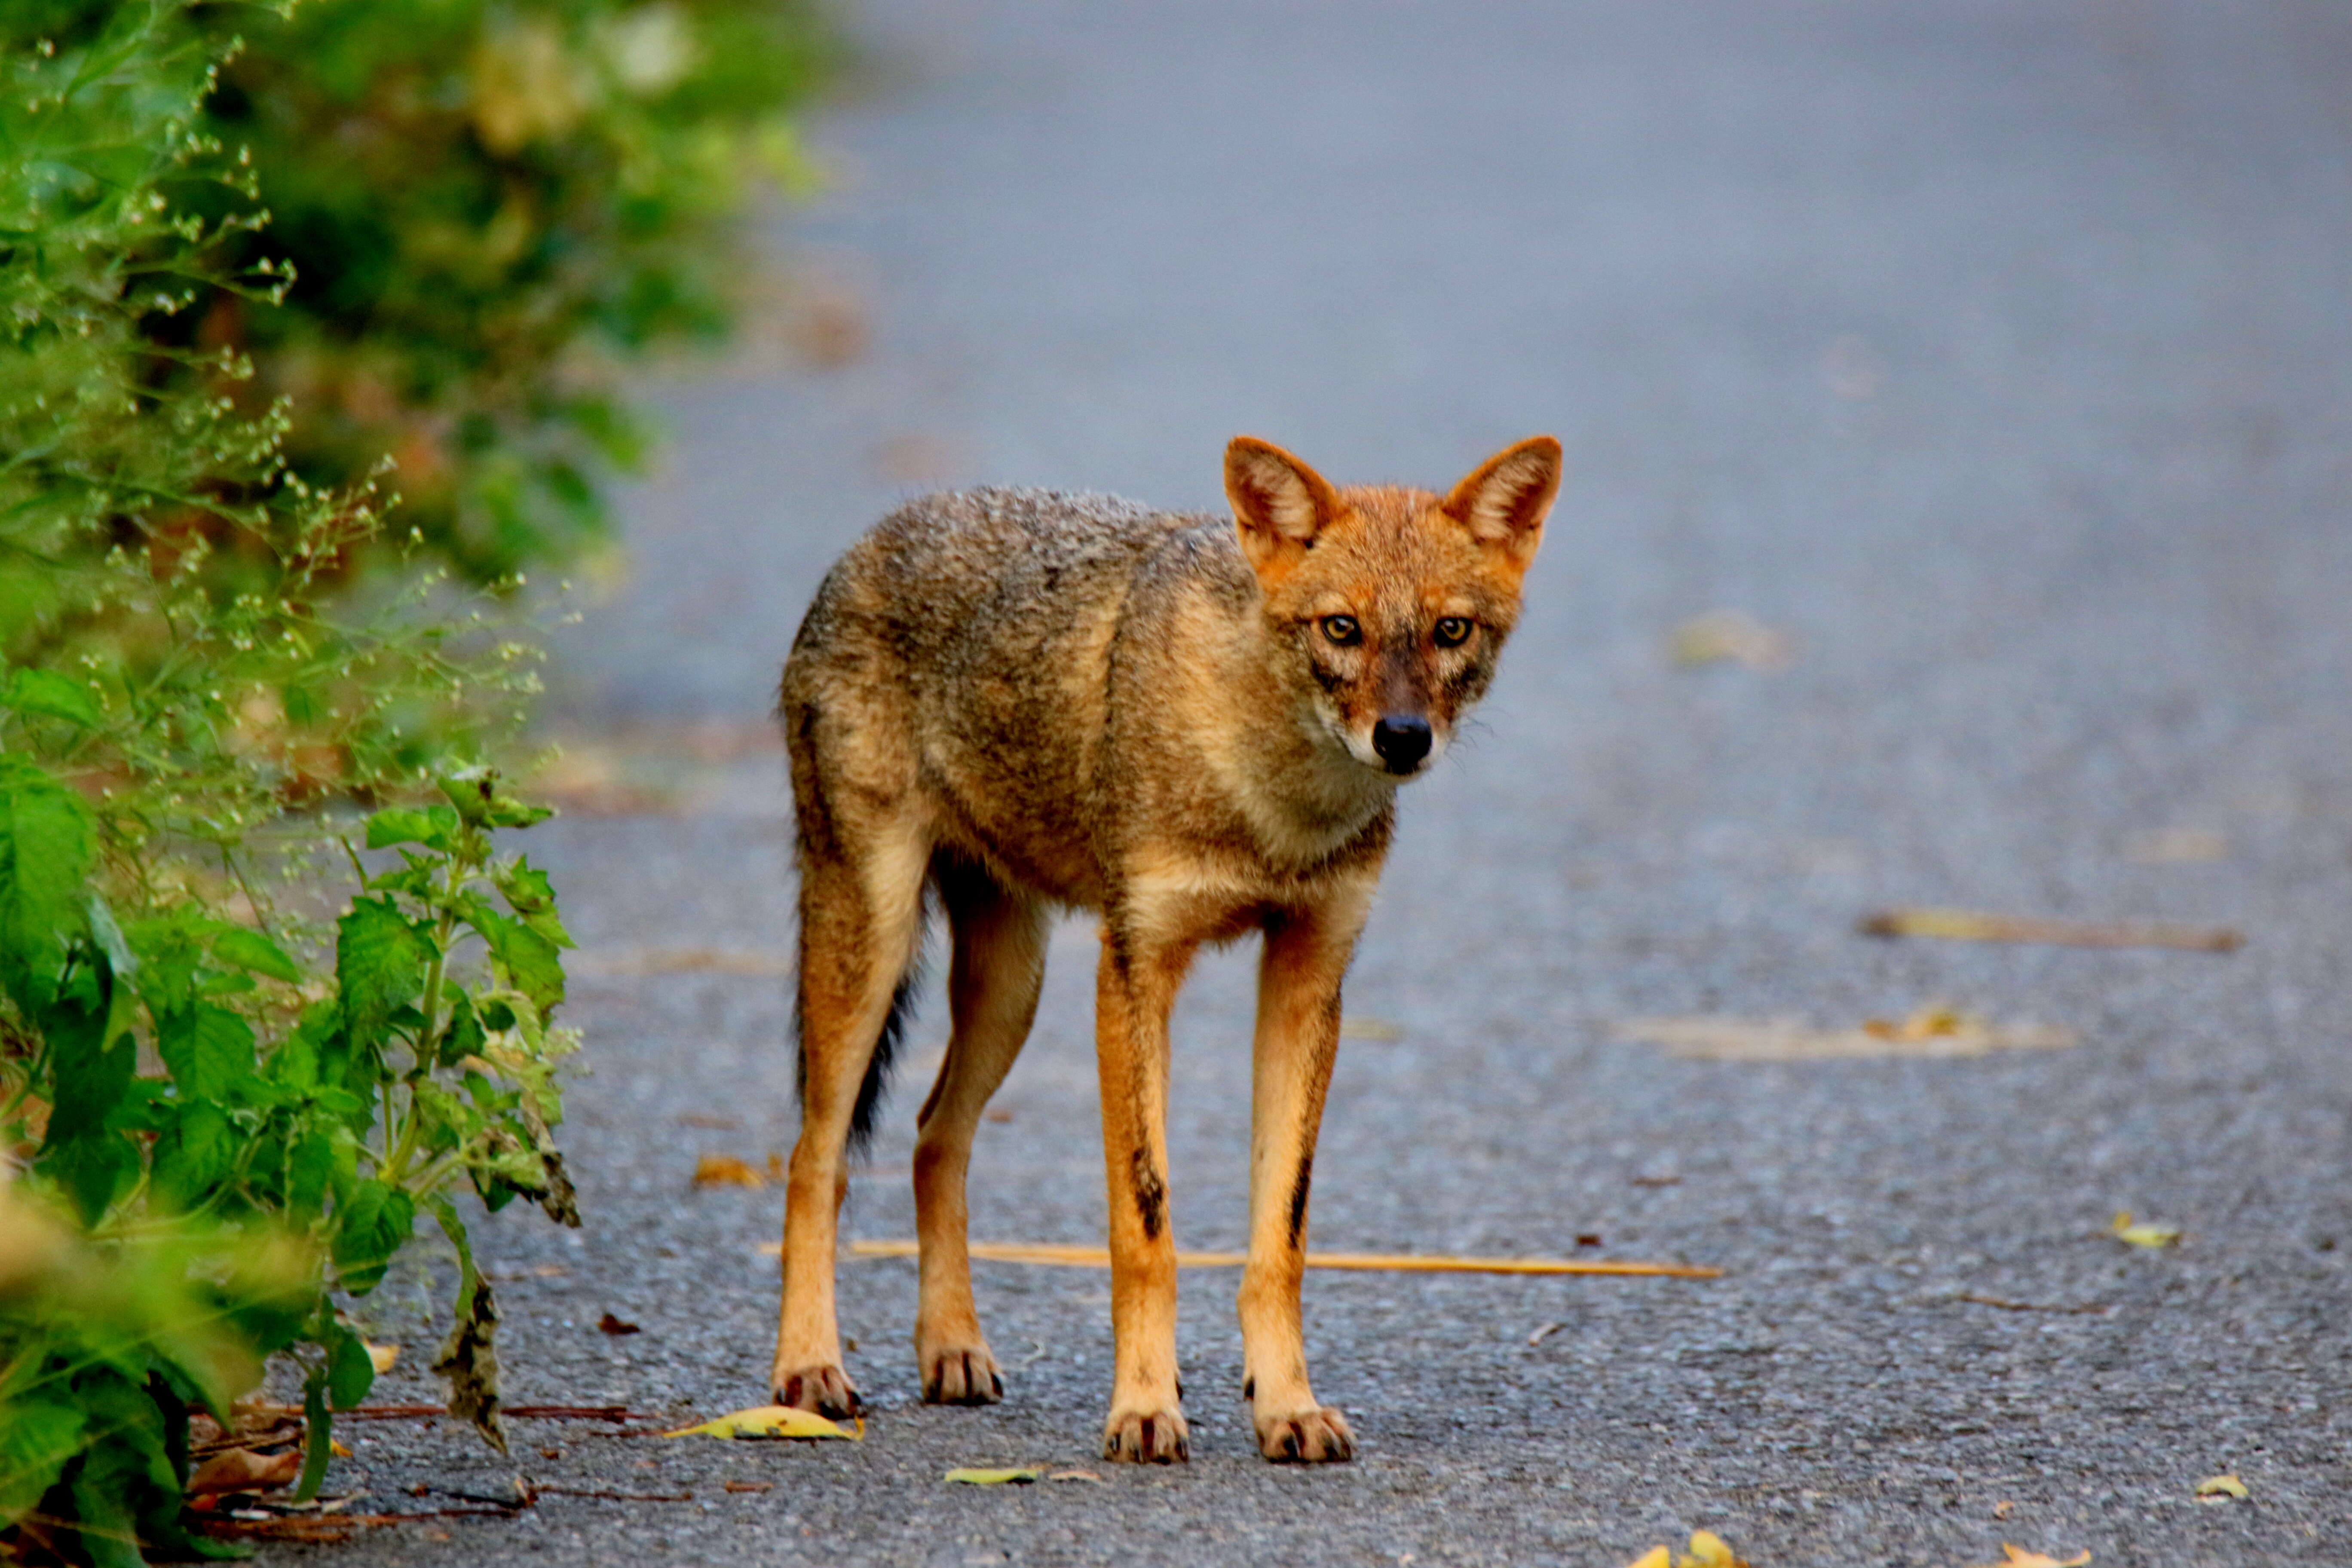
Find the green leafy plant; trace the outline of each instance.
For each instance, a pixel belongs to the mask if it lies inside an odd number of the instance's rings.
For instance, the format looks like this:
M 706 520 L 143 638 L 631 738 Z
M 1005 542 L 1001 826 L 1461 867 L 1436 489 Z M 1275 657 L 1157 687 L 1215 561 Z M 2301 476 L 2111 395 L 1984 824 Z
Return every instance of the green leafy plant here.
M 461 1274 L 444 1367 L 458 1410 L 499 1442 L 491 1290 L 475 1267 L 457 1197 L 469 1186 L 492 1209 L 525 1195 L 567 1224 L 578 1219 L 552 1133 L 562 1111 L 553 1069 L 577 1040 L 550 1020 L 562 998 L 563 931 L 545 875 L 492 843 L 545 815 L 512 800 L 473 757 L 535 689 L 530 653 L 486 605 L 470 608 L 440 573 L 385 542 L 385 503 L 367 482 L 322 489 L 288 467 L 284 405 L 252 411 L 218 389 L 251 374 L 234 346 L 175 342 L 169 326 L 203 300 L 282 299 L 287 274 L 236 250 L 263 220 L 249 170 L 203 123 L 221 53 L 179 0 L 115 5 L 54 37 L 0 52 L 0 1544 L 111 1565 L 194 1546 L 183 1508 L 190 1411 L 223 1415 L 270 1354 L 299 1365 L 310 1423 L 302 1489 L 318 1486 L 329 1451 L 329 1413 L 365 1396 L 374 1367 L 338 1305 L 371 1291 L 426 1214 L 456 1244 Z M 321 907 L 347 866 L 361 883 L 331 921 Z M 349 563 L 366 554 L 390 570 L 356 595 Z

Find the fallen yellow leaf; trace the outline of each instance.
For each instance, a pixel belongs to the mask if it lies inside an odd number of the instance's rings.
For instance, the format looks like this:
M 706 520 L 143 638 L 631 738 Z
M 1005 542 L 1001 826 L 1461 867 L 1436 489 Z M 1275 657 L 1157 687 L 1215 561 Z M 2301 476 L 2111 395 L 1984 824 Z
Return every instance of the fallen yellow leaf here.
M 2147 1248 L 2160 1248 L 2174 1246 L 2179 1242 L 2181 1233 L 2179 1226 L 2152 1223 L 2134 1223 L 2130 1211 L 2118 1211 L 2112 1223 L 2111 1229 L 2117 1238 L 2131 1246 Z
M 2092 1561 L 2092 1553 L 2086 1550 L 2071 1558 L 2060 1560 L 2041 1552 L 2026 1551 L 2008 1542 L 2003 1542 L 2004 1559 L 1999 1563 L 1987 1565 L 1987 1568 L 2081 1568 Z
M 1745 1561 L 1737 1557 L 1726 1542 L 1712 1531 L 1700 1530 L 1691 1535 L 1689 1553 L 1681 1555 L 1673 1554 L 1664 1544 L 1654 1546 L 1627 1568 L 1750 1568 Z
M 1690 1539 L 1690 1553 L 1677 1568 L 1748 1568 L 1748 1564 L 1735 1555 L 1726 1542 L 1711 1531 L 1702 1530 L 1694 1532 Z
M 698 1160 L 693 1180 L 696 1187 L 730 1185 L 758 1189 L 766 1185 L 766 1178 L 756 1169 L 740 1159 L 723 1155 L 704 1155 Z
M 1791 637 L 1737 610 L 1718 610 L 1690 619 L 1675 628 L 1670 647 L 1675 664 L 1690 668 L 1722 661 L 1735 661 L 1753 670 L 1770 672 L 1784 669 L 1794 661 L 1796 648 Z
M 2226 1499 L 2234 1500 L 2244 1500 L 2250 1497 L 2249 1489 L 2240 1478 L 2233 1474 L 2225 1474 L 2207 1478 L 2198 1482 L 2193 1494 L 2201 1500 L 2211 1501 Z
M 947 1482 L 982 1486 L 1031 1484 L 1044 1478 L 1043 1469 L 1024 1468 L 956 1468 L 946 1472 L 942 1479 Z
M 1612 1031 L 1619 1037 L 1659 1046 L 1676 1058 L 1752 1062 L 1898 1057 L 1944 1058 L 1974 1057 L 2004 1050 L 2066 1048 L 2077 1044 L 2077 1036 L 2065 1028 L 2033 1025 L 1997 1026 L 1946 1005 L 1931 1004 L 1899 1022 L 1871 1018 L 1856 1028 L 1821 1029 L 1791 1018 L 1758 1021 L 1710 1016 L 1634 1018 L 1619 1023 Z
M 1901 908 L 1870 914 L 1858 924 L 1862 934 L 1884 938 L 1917 937 L 1995 942 L 2048 944 L 2105 948 L 2154 947 L 2219 952 L 2231 952 L 2245 944 L 2242 933 L 2225 928 L 2195 927 L 2157 922 L 2090 922 L 1936 908 Z
M 365 1348 L 375 1372 L 380 1375 L 390 1372 L 398 1359 L 402 1347 L 396 1343 L 379 1345 L 369 1343 Z
M 697 1435 L 725 1438 L 862 1439 L 862 1423 L 853 1431 L 814 1413 L 789 1406 L 770 1405 L 742 1409 L 698 1425 L 664 1433 L 663 1436 L 675 1437 Z

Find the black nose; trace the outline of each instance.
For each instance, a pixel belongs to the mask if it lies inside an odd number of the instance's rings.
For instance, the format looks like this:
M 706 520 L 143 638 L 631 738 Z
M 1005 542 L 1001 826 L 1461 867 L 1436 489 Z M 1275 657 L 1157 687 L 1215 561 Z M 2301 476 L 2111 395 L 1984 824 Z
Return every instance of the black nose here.
M 1373 748 L 1391 773 L 1402 774 L 1412 773 L 1432 750 L 1433 731 L 1426 720 L 1417 716 L 1384 716 L 1374 724 L 1371 736 Z

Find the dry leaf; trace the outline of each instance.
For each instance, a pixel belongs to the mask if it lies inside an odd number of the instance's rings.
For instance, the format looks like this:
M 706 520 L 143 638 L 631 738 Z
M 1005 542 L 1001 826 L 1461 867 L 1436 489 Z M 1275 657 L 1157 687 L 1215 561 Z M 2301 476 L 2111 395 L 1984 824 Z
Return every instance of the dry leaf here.
M 1045 1471 L 1039 1468 L 957 1468 L 947 1470 L 942 1479 L 946 1482 L 982 1486 L 1033 1484 L 1045 1477 Z
M 2180 1227 L 2155 1223 L 2135 1223 L 2129 1211 L 2118 1211 L 2111 1224 L 2112 1232 L 2119 1239 L 2131 1246 L 2147 1248 L 2161 1248 L 2177 1245 L 2181 1236 Z
M 692 1184 L 698 1187 L 729 1185 L 758 1189 L 767 1184 L 767 1179 L 760 1171 L 740 1159 L 723 1155 L 704 1155 L 698 1160 Z
M 1655 1545 L 1627 1568 L 1750 1568 L 1745 1560 L 1739 1559 L 1721 1538 L 1710 1531 L 1699 1530 L 1691 1535 L 1688 1553 L 1675 1555 L 1664 1545 Z
M 862 1421 L 854 1431 L 812 1412 L 782 1405 L 768 1405 L 740 1410 L 695 1426 L 661 1434 L 667 1438 L 698 1435 L 722 1438 L 862 1439 Z
M 1995 1503 L 1991 1510 L 1993 1517 L 1998 1521 L 2007 1519 L 2016 1507 L 2014 1500 L 2004 1500 Z
M 1616 1037 L 1660 1046 L 1673 1056 L 1683 1058 L 1755 1062 L 1907 1057 L 1936 1058 L 1976 1057 L 2004 1050 L 2068 1048 L 2079 1038 L 2065 1028 L 2033 1025 L 1997 1026 L 1945 1005 L 1931 1003 L 1900 1022 L 1873 1019 L 1853 1029 L 1820 1029 L 1791 1018 L 1755 1021 L 1710 1015 L 1627 1019 L 1612 1028 Z
M 2231 849 L 2227 837 L 2212 830 L 2179 827 L 2137 836 L 2125 845 L 2125 858 L 2137 864 L 2153 865 L 2212 862 L 2228 858 Z
M 2150 922 L 2088 922 L 1933 908 L 1904 908 L 1873 913 L 1858 923 L 1860 933 L 1881 938 L 1918 937 L 1961 941 L 2066 945 L 2105 948 L 2153 947 L 2219 952 L 2233 952 L 2244 944 L 2244 936 L 2234 930 Z
M 607 1335 L 619 1336 L 634 1335 L 642 1331 L 640 1324 L 622 1320 L 609 1310 L 602 1315 L 597 1325 L 600 1331 Z
M 712 948 L 684 948 L 680 949 L 640 949 L 581 954 L 567 961 L 567 968 L 576 967 L 579 973 L 592 976 L 632 977 L 666 973 L 701 973 L 758 977 L 790 975 L 793 963 L 785 955 Z
M 185 1489 L 190 1496 L 273 1490 L 291 1484 L 300 1473 L 304 1455 L 297 1448 L 268 1457 L 242 1447 L 222 1450 L 194 1468 Z
M 1528 1334 L 1526 1342 L 1528 1346 L 1533 1347 L 1538 1345 L 1543 1340 L 1565 1327 L 1563 1322 L 1557 1321 L 1549 1321 L 1541 1324 Z
M 1401 1026 L 1381 1018 L 1366 1016 L 1349 1016 L 1343 1017 L 1339 1030 L 1340 1037 L 1382 1043 L 1393 1043 L 1403 1038 L 1405 1032 Z
M 2081 1568 L 2092 1561 L 2092 1553 L 2086 1550 L 2071 1558 L 2060 1560 L 2041 1552 L 2026 1551 L 2005 1542 L 2002 1546 L 2005 1556 L 2000 1563 L 1987 1565 L 1987 1568 Z
M 399 1343 L 379 1345 L 369 1343 L 364 1347 L 375 1372 L 379 1375 L 389 1373 L 397 1362 L 402 1347 Z
M 723 1483 L 723 1489 L 730 1493 L 762 1493 L 773 1489 L 774 1482 L 728 1480 Z
M 2193 1493 L 2200 1501 L 2214 1502 L 2234 1500 L 2247 1500 L 2250 1496 L 2249 1489 L 2236 1474 L 2224 1474 L 2207 1478 L 2197 1483 Z
M 1621 1276 L 1718 1279 L 1722 1270 L 1703 1266 L 1624 1261 L 1309 1252 L 1303 1258 L 1306 1268 L 1356 1271 Z M 1053 1266 L 1108 1268 L 1108 1247 L 1080 1244 L 971 1242 L 968 1256 L 980 1260 Z M 919 1245 L 914 1240 L 859 1240 L 850 1241 L 847 1250 L 856 1258 L 919 1258 Z M 1178 1252 L 1175 1258 L 1179 1268 L 1240 1268 L 1247 1259 L 1243 1252 Z M 778 1243 L 764 1243 L 757 1250 L 773 1257 L 782 1250 Z
M 1754 671 L 1777 672 L 1795 662 L 1795 640 L 1740 611 L 1718 610 L 1688 620 L 1675 629 L 1670 648 L 1675 664 L 1687 668 L 1726 661 L 1737 662 Z

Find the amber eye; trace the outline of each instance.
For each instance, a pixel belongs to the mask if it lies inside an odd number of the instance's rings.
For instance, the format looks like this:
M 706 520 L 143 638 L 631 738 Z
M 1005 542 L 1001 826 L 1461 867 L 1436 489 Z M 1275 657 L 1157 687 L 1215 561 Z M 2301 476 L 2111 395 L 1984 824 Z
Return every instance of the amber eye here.
M 1352 646 L 1361 640 L 1360 627 L 1355 617 L 1344 615 L 1337 615 L 1323 617 L 1320 624 L 1323 634 L 1329 642 L 1340 646 Z
M 1471 634 L 1473 623 L 1465 617 L 1447 616 L 1437 620 L 1433 628 L 1433 639 L 1440 647 L 1454 647 L 1465 642 Z

